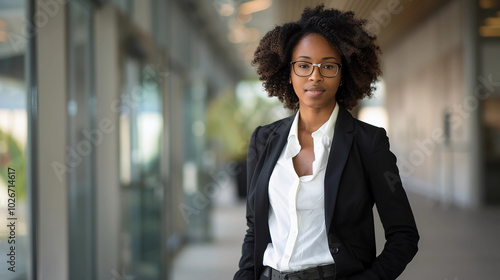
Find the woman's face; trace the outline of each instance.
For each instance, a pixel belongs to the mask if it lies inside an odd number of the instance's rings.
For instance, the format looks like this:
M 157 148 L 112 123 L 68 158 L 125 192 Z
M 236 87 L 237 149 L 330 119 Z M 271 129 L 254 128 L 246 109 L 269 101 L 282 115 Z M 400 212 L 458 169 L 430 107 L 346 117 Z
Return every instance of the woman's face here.
M 337 90 L 341 82 L 341 67 L 336 76 L 332 78 L 323 77 L 320 73 L 318 67 L 314 66 L 314 70 L 310 76 L 305 77 L 297 76 L 291 66 L 290 79 L 295 92 L 298 97 L 301 110 L 307 107 L 317 109 L 324 109 L 333 110 L 335 103 L 335 98 Z M 324 37 L 318 34 L 309 34 L 300 39 L 292 53 L 292 61 L 303 61 L 316 64 L 330 62 L 341 63 L 341 56 L 328 42 Z M 296 63 L 295 67 L 299 67 Z

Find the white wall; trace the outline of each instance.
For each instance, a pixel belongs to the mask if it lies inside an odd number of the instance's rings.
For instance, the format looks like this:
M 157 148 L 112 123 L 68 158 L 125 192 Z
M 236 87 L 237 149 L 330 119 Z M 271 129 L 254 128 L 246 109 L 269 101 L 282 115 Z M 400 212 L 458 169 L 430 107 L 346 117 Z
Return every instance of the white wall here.
M 464 73 L 463 16 L 464 10 L 462 1 L 457 0 L 449 2 L 427 18 L 415 28 L 407 33 L 403 39 L 389 50 L 384 50 L 383 62 L 384 68 L 384 77 L 387 87 L 387 107 L 389 115 L 390 136 L 392 149 L 397 155 L 401 173 L 405 186 L 442 202 L 454 202 L 463 206 L 473 206 L 477 204 L 476 190 L 479 186 L 470 184 L 469 179 L 474 171 L 470 158 L 474 152 L 471 146 L 475 144 L 471 134 L 471 118 L 478 114 L 474 101 L 467 97 L 464 85 Z M 451 115 L 451 145 L 447 146 L 444 142 L 444 115 L 448 110 Z

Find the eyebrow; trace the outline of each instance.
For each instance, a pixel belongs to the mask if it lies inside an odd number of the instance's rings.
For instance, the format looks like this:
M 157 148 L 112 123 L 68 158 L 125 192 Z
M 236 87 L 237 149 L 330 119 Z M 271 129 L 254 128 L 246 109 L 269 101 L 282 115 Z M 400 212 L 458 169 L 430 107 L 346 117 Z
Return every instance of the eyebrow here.
M 332 59 L 337 60 L 335 57 L 326 57 L 322 58 L 322 60 Z M 299 58 L 311 59 L 311 57 L 305 56 L 299 56 Z

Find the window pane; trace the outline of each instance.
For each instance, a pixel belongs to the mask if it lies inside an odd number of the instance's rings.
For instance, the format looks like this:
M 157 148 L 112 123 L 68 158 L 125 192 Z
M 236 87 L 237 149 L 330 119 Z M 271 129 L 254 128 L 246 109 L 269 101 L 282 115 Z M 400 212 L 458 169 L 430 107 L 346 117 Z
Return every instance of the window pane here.
M 161 215 L 163 208 L 163 187 L 160 174 L 160 154 L 163 129 L 162 102 L 159 92 L 159 80 L 157 70 L 154 66 L 142 64 L 131 57 L 127 57 L 125 62 L 122 99 L 127 101 L 122 104 L 120 115 L 120 151 L 122 194 L 123 209 L 121 254 L 124 273 L 142 279 L 160 279 L 162 263 L 161 243 L 162 223 Z
M 69 214 L 70 270 L 70 280 L 87 280 L 94 279 L 94 247 L 94 181 L 94 152 L 100 140 L 100 133 L 94 129 L 93 123 L 94 109 L 95 111 L 93 90 L 92 63 L 93 58 L 92 49 L 92 9 L 87 1 L 80 0 L 71 2 L 68 7 L 69 31 L 68 45 L 69 57 L 69 82 L 68 107 L 68 149 L 74 163 L 68 175 Z
M 0 280 L 28 279 L 29 241 L 29 203 L 27 199 L 27 158 L 26 154 L 28 139 L 27 102 L 27 84 L 25 63 L 28 39 L 24 36 L 26 25 L 26 6 L 25 1 L 10 1 L 0 0 L 0 253 Z

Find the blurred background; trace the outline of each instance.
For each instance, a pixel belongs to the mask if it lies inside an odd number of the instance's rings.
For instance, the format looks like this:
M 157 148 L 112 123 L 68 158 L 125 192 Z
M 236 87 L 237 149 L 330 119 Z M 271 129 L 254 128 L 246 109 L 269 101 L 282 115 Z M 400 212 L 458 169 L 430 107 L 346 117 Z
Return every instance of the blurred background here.
M 249 138 L 254 128 L 290 115 L 276 99 L 269 99 L 249 62 L 261 37 L 275 25 L 298 19 L 304 7 L 318 5 L 318 0 L 0 0 L 0 279 L 84 280 L 231 279 L 236 270 L 245 230 L 245 158 Z M 351 113 L 362 120 L 387 129 L 421 234 L 420 251 L 399 279 L 497 279 L 500 260 L 500 61 L 500 0 L 339 0 L 323 1 L 327 7 L 354 11 L 357 16 L 369 20 L 367 28 L 377 36 L 383 51 L 382 61 L 384 74 L 378 82 L 375 97 L 361 102 Z M 377 222 L 379 250 L 383 247 L 383 231 Z

